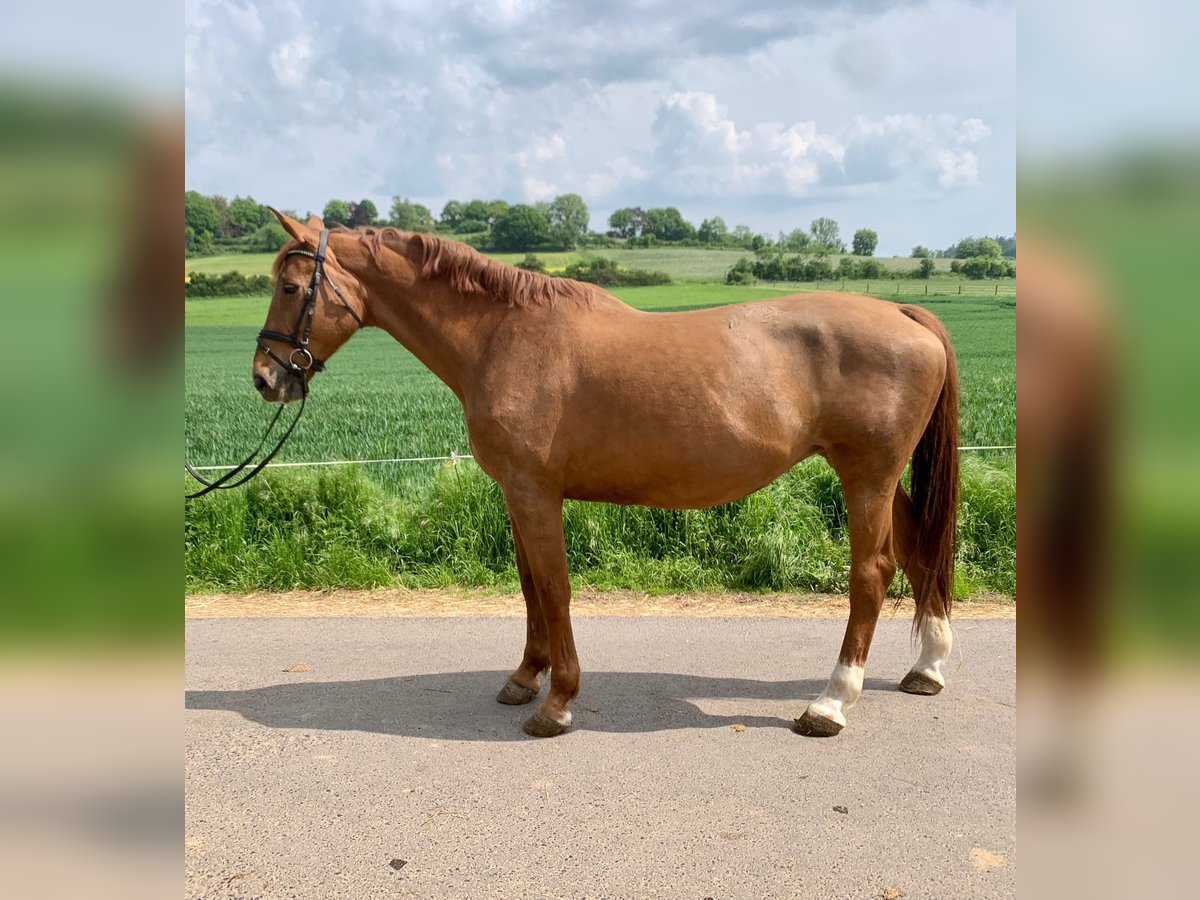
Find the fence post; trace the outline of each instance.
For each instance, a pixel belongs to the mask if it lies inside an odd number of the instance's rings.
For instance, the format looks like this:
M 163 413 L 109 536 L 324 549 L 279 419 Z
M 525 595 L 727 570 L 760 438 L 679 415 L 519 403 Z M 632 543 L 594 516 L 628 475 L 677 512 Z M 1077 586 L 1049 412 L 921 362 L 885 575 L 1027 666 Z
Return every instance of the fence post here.
M 994 296 L 998 296 L 998 282 L 995 286 L 994 292 Z
M 957 292 L 961 297 L 962 291 L 962 286 L 961 282 L 959 283 Z
M 866 287 L 864 291 L 864 293 L 869 293 L 870 287 L 870 282 L 867 282 Z
M 843 278 L 840 290 L 843 292 L 845 291 L 845 281 Z

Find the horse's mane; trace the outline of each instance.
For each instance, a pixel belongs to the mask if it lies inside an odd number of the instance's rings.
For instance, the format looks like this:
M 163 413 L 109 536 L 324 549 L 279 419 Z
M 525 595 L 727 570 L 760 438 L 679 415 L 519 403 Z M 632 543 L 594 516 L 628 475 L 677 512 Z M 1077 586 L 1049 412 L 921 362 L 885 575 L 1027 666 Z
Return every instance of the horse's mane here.
M 522 270 L 487 257 L 465 244 L 428 234 L 402 231 L 391 227 L 350 229 L 337 226 L 330 233 L 357 234 L 360 242 L 367 248 L 377 265 L 382 265 L 384 250 L 391 250 L 417 263 L 422 279 L 444 279 L 462 293 L 482 293 L 515 307 L 571 305 L 591 307 L 595 288 L 589 284 Z

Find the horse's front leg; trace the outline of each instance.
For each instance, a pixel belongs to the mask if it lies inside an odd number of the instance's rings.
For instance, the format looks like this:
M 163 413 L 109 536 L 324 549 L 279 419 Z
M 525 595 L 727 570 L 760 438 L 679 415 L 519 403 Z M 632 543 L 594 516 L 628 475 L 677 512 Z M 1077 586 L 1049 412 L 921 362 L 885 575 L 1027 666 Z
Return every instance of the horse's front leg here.
M 522 547 L 528 571 L 527 578 L 536 596 L 544 626 L 551 668 L 551 686 L 547 697 L 523 726 L 526 733 L 541 737 L 558 735 L 570 726 L 572 717 L 569 707 L 578 693 L 580 671 L 574 643 L 569 613 L 570 591 L 563 529 L 562 498 L 524 481 L 504 485 L 510 516 Z
M 521 664 L 510 676 L 497 696 L 498 703 L 517 705 L 528 703 L 536 697 L 540 690 L 539 675 L 551 665 L 547 630 L 519 531 L 513 521 L 512 526 L 516 563 L 527 612 L 527 632 L 525 648 Z

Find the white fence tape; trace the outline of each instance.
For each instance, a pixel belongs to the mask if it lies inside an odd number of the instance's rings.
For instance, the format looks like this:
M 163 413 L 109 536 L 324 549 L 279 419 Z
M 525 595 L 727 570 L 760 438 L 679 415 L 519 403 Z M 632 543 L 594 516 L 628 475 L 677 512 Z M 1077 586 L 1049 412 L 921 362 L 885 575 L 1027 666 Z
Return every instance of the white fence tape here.
M 470 455 L 453 453 L 448 456 L 346 460 L 269 463 L 265 468 L 291 468 L 373 464 L 431 462 L 455 461 L 474 458 Z M 1015 445 L 988 445 L 986 446 L 966 446 L 958 448 L 960 452 L 1000 450 L 1016 450 Z M 231 470 L 237 467 L 230 465 L 210 465 L 208 466 L 193 466 L 198 471 L 220 471 Z

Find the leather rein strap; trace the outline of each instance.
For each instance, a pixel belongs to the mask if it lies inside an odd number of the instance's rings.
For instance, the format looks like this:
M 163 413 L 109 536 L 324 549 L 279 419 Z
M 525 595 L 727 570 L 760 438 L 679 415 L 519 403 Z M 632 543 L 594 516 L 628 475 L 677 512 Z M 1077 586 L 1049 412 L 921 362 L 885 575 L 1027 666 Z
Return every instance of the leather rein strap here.
M 301 255 L 314 259 L 315 267 L 302 306 L 291 334 L 286 334 L 263 329 L 258 334 L 256 345 L 293 377 L 298 378 L 301 386 L 301 400 L 293 419 L 271 450 L 255 464 L 255 459 L 261 452 L 280 419 L 285 405 L 280 404 L 266 431 L 256 447 L 243 461 L 222 476 L 211 481 L 202 476 L 185 458 L 185 471 L 203 486 L 199 491 L 184 495 L 189 499 L 198 498 L 218 489 L 231 489 L 244 484 L 258 474 L 276 455 L 290 436 L 303 413 L 308 394 L 307 371 L 321 372 L 325 367 L 324 361 L 314 358 L 308 347 L 321 285 L 323 280 L 361 326 L 362 320 L 324 271 L 324 266 L 329 230 L 321 229 L 316 253 L 299 248 L 287 252 L 286 256 Z M 286 361 L 273 351 L 265 340 L 279 341 L 292 347 Z

